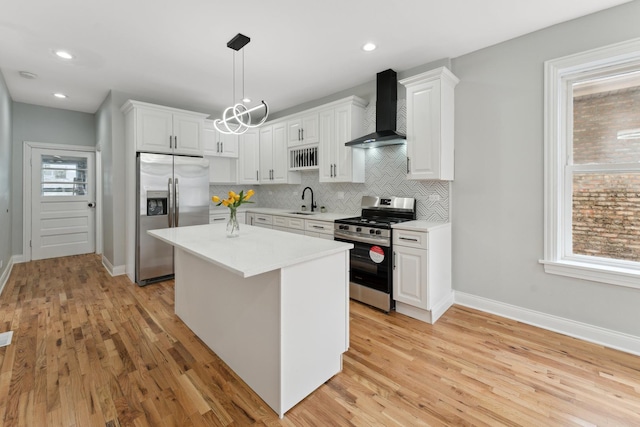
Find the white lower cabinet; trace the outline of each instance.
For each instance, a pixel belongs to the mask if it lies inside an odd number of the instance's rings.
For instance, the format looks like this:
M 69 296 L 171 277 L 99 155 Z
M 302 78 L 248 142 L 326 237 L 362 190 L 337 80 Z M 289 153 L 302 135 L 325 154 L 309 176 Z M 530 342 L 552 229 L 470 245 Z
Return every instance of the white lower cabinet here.
M 273 216 L 271 215 L 254 213 L 253 216 L 253 222 L 251 225 L 257 226 L 265 228 L 272 228 L 273 222 Z
M 334 224 L 335 223 L 327 221 L 309 220 L 305 220 L 305 235 L 313 237 L 324 238 L 324 239 L 333 240 Z
M 297 234 L 304 234 L 305 224 L 304 219 L 300 218 L 295 218 L 283 216 L 273 216 L 273 229 L 285 229 L 280 231 L 286 231 L 291 232 Z
M 246 212 L 246 224 L 302 235 L 326 239 L 333 240 L 334 222 L 330 220 L 325 221 L 321 220 L 311 220 L 298 217 L 279 215 L 264 214 L 253 212 Z M 228 220 L 228 213 L 225 219 Z
M 394 229 L 393 234 L 393 293 L 396 304 L 396 311 L 414 318 L 433 324 L 453 303 L 453 294 L 451 284 L 451 228 L 449 223 L 436 225 L 422 231 Z
M 226 224 L 229 220 L 230 214 L 229 212 L 221 213 L 209 213 L 209 223 L 211 224 L 218 223 L 222 223 Z M 248 222 L 246 222 L 246 212 L 237 212 L 237 219 L 240 224 L 244 224 Z

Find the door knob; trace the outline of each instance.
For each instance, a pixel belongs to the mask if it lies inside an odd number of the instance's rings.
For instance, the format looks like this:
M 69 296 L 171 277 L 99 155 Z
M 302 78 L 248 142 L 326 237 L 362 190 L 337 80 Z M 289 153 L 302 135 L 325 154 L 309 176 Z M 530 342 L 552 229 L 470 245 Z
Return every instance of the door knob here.
M 88 205 L 88 207 L 92 208 L 95 207 L 96 204 L 93 202 L 89 202 Z

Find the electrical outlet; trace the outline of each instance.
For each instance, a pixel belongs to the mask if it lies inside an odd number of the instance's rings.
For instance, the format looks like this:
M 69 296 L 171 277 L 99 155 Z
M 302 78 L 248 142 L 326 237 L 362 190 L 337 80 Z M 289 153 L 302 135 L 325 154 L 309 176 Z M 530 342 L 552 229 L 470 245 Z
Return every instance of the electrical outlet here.
M 345 193 L 343 192 L 337 192 L 336 194 L 336 198 L 341 200 L 344 199 Z
M 429 195 L 429 201 L 434 202 L 436 202 L 440 200 L 440 195 L 438 194 L 431 194 L 433 195 Z
M 293 196 L 298 196 L 299 194 L 299 192 L 297 191 L 293 191 Z

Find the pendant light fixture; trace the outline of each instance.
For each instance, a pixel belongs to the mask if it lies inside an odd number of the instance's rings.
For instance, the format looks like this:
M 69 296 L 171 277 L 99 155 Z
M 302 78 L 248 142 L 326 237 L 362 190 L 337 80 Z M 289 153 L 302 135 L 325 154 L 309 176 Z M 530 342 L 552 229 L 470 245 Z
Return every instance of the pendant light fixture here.
M 242 102 L 237 102 L 236 93 L 236 85 L 235 56 L 237 51 L 241 50 L 244 46 L 250 42 L 250 38 L 239 33 L 227 43 L 227 47 L 234 50 L 233 57 L 233 105 L 225 109 L 221 119 L 214 120 L 214 126 L 216 130 L 224 134 L 234 134 L 239 135 L 244 134 L 249 128 L 256 128 L 264 124 L 268 116 L 269 108 L 264 100 L 260 104 L 250 108 L 245 105 L 245 102 L 251 102 L 245 97 L 244 90 L 244 51 L 242 55 Z M 264 117 L 258 122 L 253 125 L 251 113 L 261 109 L 264 109 Z

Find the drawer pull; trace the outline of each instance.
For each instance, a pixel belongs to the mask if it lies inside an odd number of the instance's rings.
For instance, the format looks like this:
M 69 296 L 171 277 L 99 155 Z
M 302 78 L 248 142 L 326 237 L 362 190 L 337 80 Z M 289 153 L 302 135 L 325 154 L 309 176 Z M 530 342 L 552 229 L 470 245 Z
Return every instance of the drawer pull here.
M 402 240 L 417 242 L 418 242 L 418 239 L 414 238 L 409 238 L 400 236 L 399 239 Z
M 313 228 L 320 229 L 324 230 L 325 228 L 326 227 L 316 225 L 312 225 Z

